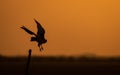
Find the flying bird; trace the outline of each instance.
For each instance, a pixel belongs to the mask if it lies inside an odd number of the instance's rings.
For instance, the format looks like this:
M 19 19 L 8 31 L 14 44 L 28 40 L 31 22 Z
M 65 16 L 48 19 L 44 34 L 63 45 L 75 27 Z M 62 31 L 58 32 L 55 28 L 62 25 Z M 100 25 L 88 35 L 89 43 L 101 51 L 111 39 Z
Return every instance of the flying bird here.
M 45 44 L 47 41 L 44 36 L 45 32 L 44 28 L 42 26 L 38 21 L 34 19 L 35 22 L 37 26 L 37 31 L 38 29 L 37 33 L 38 34 L 36 34 L 24 26 L 20 27 L 28 33 L 28 34 L 32 35 L 34 36 L 32 36 L 30 41 L 34 42 L 35 40 L 38 44 L 38 46 L 41 52 L 43 49 L 42 44 Z

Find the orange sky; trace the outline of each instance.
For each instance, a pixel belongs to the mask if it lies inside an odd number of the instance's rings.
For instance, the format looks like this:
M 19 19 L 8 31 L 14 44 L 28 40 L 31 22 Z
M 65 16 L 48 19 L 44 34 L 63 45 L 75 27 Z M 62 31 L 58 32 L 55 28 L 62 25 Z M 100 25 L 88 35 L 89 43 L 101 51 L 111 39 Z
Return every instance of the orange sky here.
M 0 35 L 1 33 L 0 40 L 0 54 L 5 55 L 15 55 L 13 56 L 20 55 L 26 55 L 29 48 L 33 49 L 33 55 L 46 55 L 44 56 L 51 55 L 71 55 L 90 54 L 94 54 L 108 56 L 113 56 L 120 55 L 120 4 L 120 0 L 4 0 L 0 1 Z M 43 47 L 44 47 L 44 51 L 42 53 L 40 52 L 38 46 L 37 48 L 37 43 L 33 43 L 29 41 L 30 39 L 30 35 L 29 35 L 19 28 L 23 25 L 24 25 L 35 32 L 36 32 L 36 26 L 34 20 L 32 19 L 36 18 L 43 26 L 46 30 L 46 34 L 45 35 L 48 41 Z

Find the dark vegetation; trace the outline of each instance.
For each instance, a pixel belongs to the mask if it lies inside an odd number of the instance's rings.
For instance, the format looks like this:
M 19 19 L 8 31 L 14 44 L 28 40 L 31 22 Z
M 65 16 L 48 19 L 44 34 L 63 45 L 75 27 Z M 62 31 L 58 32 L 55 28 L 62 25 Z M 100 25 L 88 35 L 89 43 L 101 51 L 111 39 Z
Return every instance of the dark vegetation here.
M 120 57 L 104 57 L 88 56 L 73 57 L 71 56 L 72 57 L 56 56 L 58 57 L 51 56 L 47 57 L 37 56 L 32 56 L 30 64 L 30 68 L 29 73 L 31 75 L 119 75 L 120 73 Z M 27 62 L 27 57 L 23 56 L 19 57 L 12 57 L 0 56 L 0 75 L 25 75 L 26 64 Z
M 68 56 L 69 57 L 65 56 L 67 57 L 63 56 L 32 56 L 32 62 L 40 62 L 38 63 L 43 62 L 67 62 L 71 63 L 72 62 L 120 62 L 120 57 L 119 56 L 117 57 L 104 57 L 90 56 L 82 56 L 78 57 Z M 7 61 L 12 62 L 26 62 L 27 57 L 25 56 L 16 56 L 12 57 L 4 56 L 0 55 L 0 62 L 9 62 Z

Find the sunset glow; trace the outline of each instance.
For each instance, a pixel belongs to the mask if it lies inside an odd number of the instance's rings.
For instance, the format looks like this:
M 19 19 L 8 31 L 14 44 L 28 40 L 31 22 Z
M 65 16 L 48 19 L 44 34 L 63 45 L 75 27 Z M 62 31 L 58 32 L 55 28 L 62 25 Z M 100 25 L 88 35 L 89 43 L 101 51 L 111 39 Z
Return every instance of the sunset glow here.
M 29 48 L 33 50 L 33 55 L 46 55 L 44 56 L 51 55 L 74 55 L 93 54 L 105 56 L 115 56 L 120 55 L 120 0 L 2 0 L 4 1 L 0 1 L 0 35 L 1 33 L 0 40 L 0 54 L 5 55 L 11 55 L 15 56 L 20 55 L 26 55 Z M 36 29 L 36 25 L 33 19 L 36 18 L 42 25 L 45 28 L 46 32 L 45 36 L 48 41 L 44 46 L 43 44 L 44 50 L 45 51 L 41 52 L 40 52 L 38 46 L 37 48 L 37 43 L 33 42 L 30 42 L 30 38 L 31 36 L 26 33 L 22 30 L 19 28 L 24 25 L 35 32 L 37 31 Z

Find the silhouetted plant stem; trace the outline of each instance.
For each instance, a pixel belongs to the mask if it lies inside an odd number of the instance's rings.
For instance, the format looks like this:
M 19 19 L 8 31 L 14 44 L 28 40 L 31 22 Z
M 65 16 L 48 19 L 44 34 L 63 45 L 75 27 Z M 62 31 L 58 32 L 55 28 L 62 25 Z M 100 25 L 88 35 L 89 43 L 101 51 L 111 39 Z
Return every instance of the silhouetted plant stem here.
M 31 57 L 31 53 L 32 51 L 33 50 L 29 49 L 29 53 L 27 61 L 26 70 L 26 75 L 29 75 L 29 69 Z

